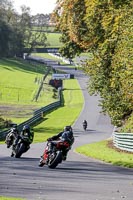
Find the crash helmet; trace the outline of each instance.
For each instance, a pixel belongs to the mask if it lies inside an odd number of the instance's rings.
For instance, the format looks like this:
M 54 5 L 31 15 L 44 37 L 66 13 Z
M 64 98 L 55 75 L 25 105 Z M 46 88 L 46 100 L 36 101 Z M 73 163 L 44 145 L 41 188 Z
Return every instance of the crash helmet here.
M 84 120 L 83 119 L 83 123 L 86 123 L 88 121 Z
M 17 132 L 17 127 L 13 127 L 12 130 L 12 132 Z
M 64 131 L 71 131 L 72 133 L 72 128 L 69 124 L 69 126 L 65 126 L 64 129 Z
M 24 132 L 22 133 L 30 132 L 30 126 L 28 125 L 24 125 L 22 131 Z
M 17 124 L 13 124 L 11 130 L 11 132 L 15 132 L 14 133 L 18 132 L 18 129 Z

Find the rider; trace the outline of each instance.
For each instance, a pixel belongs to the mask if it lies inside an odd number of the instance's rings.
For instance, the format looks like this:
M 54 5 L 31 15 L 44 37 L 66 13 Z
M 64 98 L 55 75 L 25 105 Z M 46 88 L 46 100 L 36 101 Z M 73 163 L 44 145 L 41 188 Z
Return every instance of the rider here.
M 87 128 L 87 121 L 85 120 L 83 120 L 83 126 L 86 126 Z
M 6 137 L 6 142 L 5 140 L 6 144 L 8 140 L 12 140 L 13 143 L 19 135 L 19 133 L 18 129 L 17 124 L 13 124 L 11 129 L 9 133 L 8 133 Z
M 48 139 L 47 140 L 47 141 L 51 141 L 51 147 L 50 146 L 51 152 L 54 145 L 54 143 L 52 143 L 53 140 L 57 140 L 57 142 L 60 141 L 67 141 L 69 143 L 70 147 L 69 149 L 64 149 L 63 152 L 63 160 L 66 160 L 67 154 L 69 150 L 70 150 L 73 143 L 74 143 L 74 139 L 72 127 L 70 126 L 65 126 L 62 132 L 61 132 L 56 135 L 55 135 L 52 137 Z
M 21 137 L 29 135 L 28 136 L 28 141 L 30 145 L 33 141 L 34 137 L 34 132 L 32 131 L 31 130 L 29 125 L 25 125 L 22 130 Z
M 33 131 L 30 130 L 30 126 L 28 125 L 24 125 L 22 131 L 20 135 L 19 134 L 15 142 L 14 146 L 16 146 L 17 145 L 19 140 L 25 136 L 28 136 L 28 141 L 29 147 L 27 148 L 30 148 L 30 145 L 33 141 L 34 135 Z

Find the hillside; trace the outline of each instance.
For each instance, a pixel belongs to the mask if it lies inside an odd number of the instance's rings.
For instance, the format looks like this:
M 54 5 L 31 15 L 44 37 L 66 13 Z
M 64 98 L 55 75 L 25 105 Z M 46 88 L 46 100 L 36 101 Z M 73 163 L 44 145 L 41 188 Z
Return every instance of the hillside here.
M 56 100 L 53 96 L 54 92 L 53 93 L 53 88 L 48 85 L 51 75 L 49 74 L 44 83 L 43 89 L 39 98 L 36 103 L 35 98 L 34 98 L 37 92 L 43 77 L 46 73 L 48 68 L 43 65 L 38 65 L 35 63 L 28 62 L 16 59 L 4 59 L 0 60 L 1 75 L 0 86 L 0 116 L 5 119 L 9 119 L 14 120 L 17 122 L 22 122 L 25 118 L 29 118 L 33 113 L 36 109 L 51 103 L 55 101 Z

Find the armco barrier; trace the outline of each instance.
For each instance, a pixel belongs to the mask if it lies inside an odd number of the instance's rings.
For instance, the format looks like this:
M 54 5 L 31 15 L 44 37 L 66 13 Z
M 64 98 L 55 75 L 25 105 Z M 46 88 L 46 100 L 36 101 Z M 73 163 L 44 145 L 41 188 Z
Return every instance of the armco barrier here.
M 23 126 L 26 124 L 29 124 L 31 126 L 35 125 L 37 121 L 39 121 L 42 117 L 43 114 L 47 112 L 49 112 L 56 108 L 60 107 L 62 102 L 62 88 L 58 88 L 58 99 L 60 99 L 56 102 L 52 103 L 47 106 L 41 108 L 34 112 L 34 116 L 33 117 L 18 125 L 18 130 L 21 131 Z M 8 130 L 0 132 L 0 140 L 6 139 L 5 138 L 7 134 L 8 134 L 10 130 Z M 29 57 L 30 60 L 35 61 L 39 63 L 39 59 L 33 57 Z M 43 63 L 45 63 L 47 62 L 43 60 Z M 49 67 L 51 67 L 50 65 Z
M 53 110 L 54 109 L 60 107 L 61 103 L 61 98 L 59 101 L 52 103 L 47 106 L 43 107 L 40 109 L 34 112 L 34 116 L 33 117 L 18 125 L 18 130 L 21 131 L 23 126 L 27 124 L 31 126 L 33 126 L 38 121 L 41 119 L 43 114 Z M 0 132 L 0 140 L 5 139 L 6 135 L 8 134 L 10 130 L 8 130 L 6 131 Z M 60 94 L 61 96 L 61 93 Z
M 30 124 L 28 125 L 33 126 L 38 121 L 41 119 L 43 114 L 61 106 L 62 102 L 62 88 L 58 88 L 58 96 L 59 100 L 56 102 L 52 103 L 47 106 L 41 108 L 34 112 L 34 116 L 26 121 L 18 125 L 18 130 L 21 131 L 23 126 L 26 124 Z M 8 134 L 10 130 L 5 130 L 7 131 L 0 132 L 0 140 L 5 139 L 6 135 Z M 36 60 L 39 64 L 39 59 L 31 57 L 28 58 L 32 60 L 32 61 Z M 45 62 L 44 60 L 43 63 Z
M 114 146 L 122 150 L 129 151 L 129 152 L 133 152 L 133 133 L 123 133 L 113 132 L 112 136 L 113 138 L 113 142 Z

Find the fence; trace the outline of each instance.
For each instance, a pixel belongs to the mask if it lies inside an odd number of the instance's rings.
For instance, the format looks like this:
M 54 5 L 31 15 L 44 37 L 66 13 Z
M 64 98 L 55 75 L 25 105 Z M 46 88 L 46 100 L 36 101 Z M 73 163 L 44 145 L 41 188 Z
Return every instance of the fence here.
M 133 133 L 123 133 L 113 132 L 112 137 L 113 135 L 113 142 L 114 146 L 122 150 L 129 151 L 129 152 L 133 152 Z

